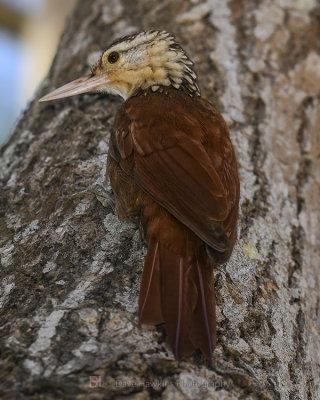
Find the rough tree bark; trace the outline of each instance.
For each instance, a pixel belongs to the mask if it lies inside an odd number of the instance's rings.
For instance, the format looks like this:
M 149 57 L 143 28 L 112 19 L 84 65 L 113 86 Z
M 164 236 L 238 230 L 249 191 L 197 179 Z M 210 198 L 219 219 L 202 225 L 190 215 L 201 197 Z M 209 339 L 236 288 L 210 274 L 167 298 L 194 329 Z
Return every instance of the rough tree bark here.
M 8 143 L 2 149 L 0 155 L 1 199 L 0 243 L 1 251 L 1 382 L 0 397 L 8 399 L 30 398 L 47 399 L 159 398 L 163 399 L 194 398 L 219 399 L 319 399 L 320 337 L 319 310 L 319 220 L 320 30 L 320 9 L 316 2 L 305 0 L 260 0 L 207 1 L 167 0 L 160 1 L 81 0 L 69 20 L 50 72 Z M 36 99 L 50 90 L 87 72 L 88 56 L 105 47 L 116 37 L 149 28 L 165 29 L 175 34 L 195 62 L 203 95 L 217 105 L 228 121 L 237 154 L 241 179 L 241 214 L 239 222 L 239 238 L 230 262 L 215 268 L 219 338 L 212 368 L 208 367 L 198 355 L 177 362 L 168 348 L 161 328 L 139 329 L 137 319 L 137 299 L 145 249 L 134 223 L 120 221 L 92 195 L 70 200 L 57 201 L 64 184 L 87 186 L 96 182 L 104 184 L 109 132 L 121 99 L 100 95 L 87 95 L 47 104 L 39 104 Z M 101 376 L 101 388 L 90 388 L 89 376 Z

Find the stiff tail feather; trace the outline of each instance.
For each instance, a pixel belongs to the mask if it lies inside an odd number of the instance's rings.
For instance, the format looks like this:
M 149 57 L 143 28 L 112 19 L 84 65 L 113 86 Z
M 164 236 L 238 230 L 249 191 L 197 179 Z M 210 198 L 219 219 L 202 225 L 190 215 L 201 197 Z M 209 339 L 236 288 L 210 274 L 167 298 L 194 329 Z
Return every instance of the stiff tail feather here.
M 165 322 L 168 340 L 176 358 L 192 354 L 196 349 L 200 349 L 207 359 L 211 359 L 216 340 L 214 286 L 212 262 L 206 254 L 205 249 L 197 257 L 183 256 L 175 253 L 171 248 L 162 245 L 158 241 L 150 239 L 141 282 L 139 302 L 139 315 L 140 323 L 154 325 Z
M 160 300 L 160 268 L 159 247 L 159 243 L 155 241 L 149 241 L 148 250 L 145 260 L 143 272 L 141 280 L 139 300 L 139 322 L 148 325 L 156 325 L 164 322 Z

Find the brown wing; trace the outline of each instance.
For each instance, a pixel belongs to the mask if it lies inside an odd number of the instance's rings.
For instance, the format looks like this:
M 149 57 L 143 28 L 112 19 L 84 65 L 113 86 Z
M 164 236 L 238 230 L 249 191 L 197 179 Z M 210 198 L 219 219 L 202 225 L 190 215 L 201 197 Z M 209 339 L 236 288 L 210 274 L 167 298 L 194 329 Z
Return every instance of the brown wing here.
M 188 98 L 154 93 L 130 99 L 119 112 L 115 124 L 110 146 L 110 153 L 118 162 L 123 170 L 132 177 L 136 184 L 141 188 L 211 247 L 221 252 L 225 251 L 229 245 L 229 240 L 221 224 L 228 216 L 228 202 L 226 190 L 203 143 L 207 140 L 204 135 L 203 124 L 206 122 L 201 120 L 201 115 L 205 115 L 209 112 L 204 109 L 200 102 Z M 199 107 L 198 113 L 194 108 Z M 189 112 L 188 107 L 192 107 Z

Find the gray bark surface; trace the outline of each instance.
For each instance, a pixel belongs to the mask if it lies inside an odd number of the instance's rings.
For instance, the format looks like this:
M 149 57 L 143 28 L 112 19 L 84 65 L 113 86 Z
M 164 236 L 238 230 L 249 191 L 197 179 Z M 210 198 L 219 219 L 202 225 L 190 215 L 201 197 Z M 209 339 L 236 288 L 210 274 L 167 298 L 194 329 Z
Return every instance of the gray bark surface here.
M 11 139 L 0 151 L 1 206 L 0 233 L 1 286 L 0 297 L 0 399 L 104 399 L 108 398 L 149 399 L 320 399 L 319 249 L 320 147 L 319 133 L 320 119 L 320 7 L 315 1 L 299 0 L 224 1 L 210 0 L 204 2 L 181 0 L 150 1 L 82 0 L 78 4 L 67 25 L 49 74 L 20 121 Z M 136 224 L 121 221 L 93 195 L 58 201 L 63 185 L 88 186 L 95 183 L 104 184 L 109 134 L 115 114 L 121 103 L 119 98 L 95 94 L 42 104 L 37 101 L 41 95 L 87 72 L 88 56 L 105 48 L 116 37 L 150 28 L 159 28 L 173 32 L 194 61 L 203 95 L 221 110 L 229 125 L 238 160 L 241 183 L 241 214 L 239 220 L 239 239 L 229 262 L 215 269 L 217 306 L 218 343 L 211 368 L 197 355 L 177 362 L 168 348 L 162 328 L 139 328 L 136 312 L 140 278 L 146 249 L 140 238 Z M 89 384 L 90 376 L 101 376 L 101 388 L 92 388 Z

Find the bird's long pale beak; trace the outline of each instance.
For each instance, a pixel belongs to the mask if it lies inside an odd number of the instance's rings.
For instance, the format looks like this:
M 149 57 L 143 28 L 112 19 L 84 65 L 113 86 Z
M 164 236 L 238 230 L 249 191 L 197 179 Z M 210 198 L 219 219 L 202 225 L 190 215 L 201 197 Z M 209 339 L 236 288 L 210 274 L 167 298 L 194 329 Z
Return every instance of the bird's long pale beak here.
M 61 87 L 42 97 L 39 101 L 41 102 L 54 100 L 68 97 L 97 90 L 100 89 L 110 81 L 106 74 L 100 75 L 95 75 L 89 74 L 64 85 Z

